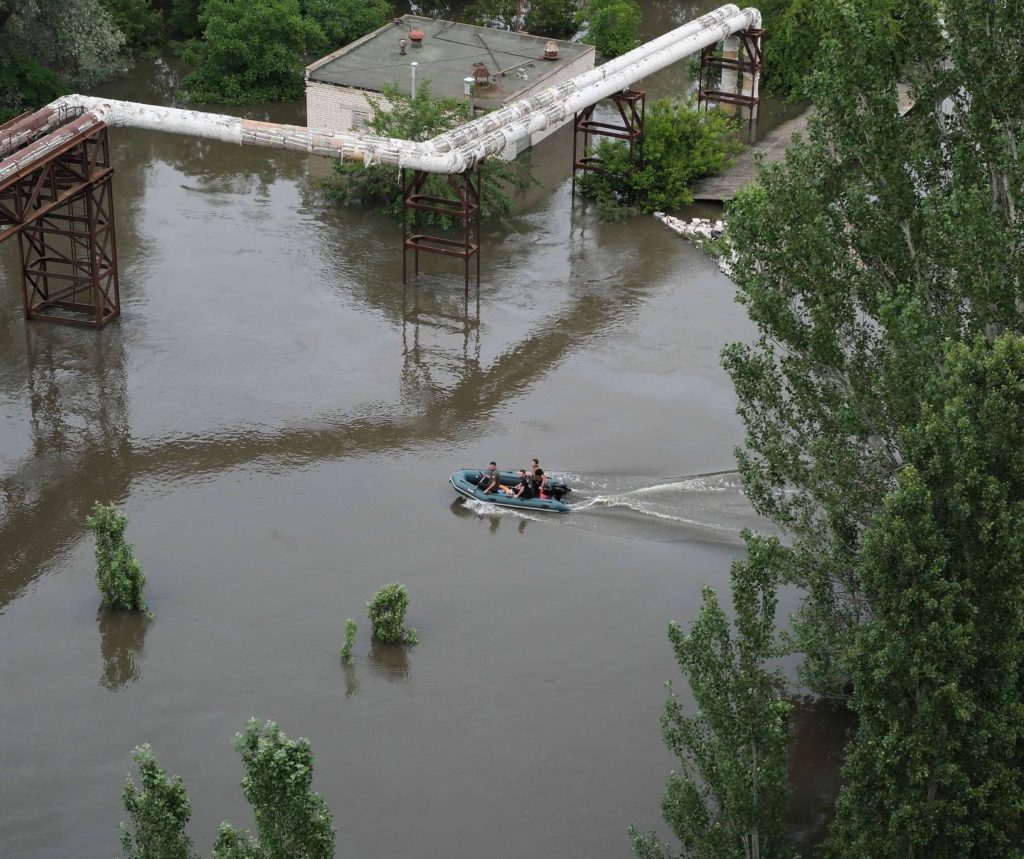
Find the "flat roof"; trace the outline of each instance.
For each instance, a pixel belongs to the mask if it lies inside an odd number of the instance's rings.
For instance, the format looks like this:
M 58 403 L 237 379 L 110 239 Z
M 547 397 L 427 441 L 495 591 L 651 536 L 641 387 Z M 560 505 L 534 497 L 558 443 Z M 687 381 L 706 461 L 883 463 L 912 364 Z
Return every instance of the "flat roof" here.
M 492 81 L 489 87 L 476 89 L 476 102 L 494 106 L 507 101 L 584 54 L 595 51 L 594 46 L 556 40 L 560 57 L 554 61 L 542 59 L 549 38 L 411 15 L 406 15 L 306 67 L 308 79 L 381 93 L 386 83 L 397 83 L 402 92 L 409 93 L 411 86 L 410 62 L 417 61 L 417 81 L 429 79 L 434 94 L 460 98 L 464 95 L 463 78 L 473 75 L 474 63 L 483 63 L 491 75 L 506 72 Z M 410 40 L 404 56 L 400 54 L 399 38 L 407 38 L 410 30 L 421 30 L 425 35 L 419 47 Z M 528 79 L 524 81 L 517 72 L 521 69 Z

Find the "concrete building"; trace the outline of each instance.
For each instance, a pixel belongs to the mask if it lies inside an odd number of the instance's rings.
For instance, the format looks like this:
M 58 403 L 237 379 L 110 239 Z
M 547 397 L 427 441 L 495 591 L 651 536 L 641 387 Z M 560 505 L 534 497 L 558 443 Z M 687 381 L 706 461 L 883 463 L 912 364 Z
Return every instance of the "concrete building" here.
M 306 67 L 307 126 L 354 132 L 365 126 L 371 114 L 371 101 L 380 101 L 385 84 L 394 82 L 403 93 L 411 92 L 413 61 L 417 83 L 428 80 L 435 95 L 465 99 L 465 77 L 475 78 L 473 101 L 476 112 L 493 109 L 531 94 L 535 90 L 554 86 L 594 67 L 595 51 L 594 46 L 416 16 L 406 15 Z M 549 128 L 520 143 L 516 152 L 505 151 L 503 157 L 512 157 L 557 130 Z

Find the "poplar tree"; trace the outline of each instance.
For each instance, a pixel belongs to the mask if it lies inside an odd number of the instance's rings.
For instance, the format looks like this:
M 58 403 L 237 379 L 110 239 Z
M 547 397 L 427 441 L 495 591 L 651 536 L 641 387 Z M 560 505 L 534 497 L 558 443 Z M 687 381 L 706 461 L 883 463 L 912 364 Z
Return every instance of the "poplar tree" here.
M 682 847 L 679 853 L 653 833 L 645 836 L 630 828 L 634 852 L 639 859 L 666 859 L 675 855 L 697 859 L 766 859 L 786 855 L 782 843 L 787 792 L 786 746 L 788 705 L 781 697 L 781 679 L 764 666 L 778 651 L 775 628 L 778 546 L 775 541 L 749 537 L 747 559 L 735 563 L 732 571 L 733 631 L 712 589 L 705 587 L 700 613 L 687 633 L 673 621 L 668 631 L 678 664 L 695 699 L 699 713 L 688 716 L 669 684 L 670 697 L 661 723 L 664 742 L 680 762 L 680 771 L 670 775 L 662 802 L 662 813 Z
M 854 684 L 851 705 L 858 717 L 856 735 L 848 746 L 831 853 L 841 857 L 924 857 L 1005 856 L 1024 804 L 1018 756 L 1024 725 L 1021 679 L 1024 662 L 1024 342 L 1009 334 L 990 345 L 983 339 L 949 348 L 944 375 L 934 384 L 917 425 L 902 435 L 907 462 L 879 517 L 864 535 L 860 583 L 873 615 L 857 632 L 846 660 Z
M 921 420 L 923 387 L 945 372 L 946 345 L 1021 330 L 1024 264 L 1022 121 L 1024 117 L 1024 20 L 1011 0 L 961 0 L 954 14 L 942 15 L 937 3 L 905 0 L 880 13 L 871 4 L 833 2 L 825 10 L 831 25 L 818 52 L 810 86 L 815 110 L 806 141 L 791 146 L 784 163 L 762 169 L 759 184 L 736 199 L 728 228 L 738 257 L 733 267 L 739 298 L 760 333 L 752 344 L 733 344 L 724 351 L 724 362 L 736 388 L 747 439 L 737 455 L 745 489 L 756 510 L 787 530 L 786 578 L 805 592 L 793 629 L 803 653 L 802 678 L 819 694 L 845 699 L 853 688 L 845 656 L 874 611 L 862 581 L 859 560 L 864 533 L 908 462 L 900 432 Z

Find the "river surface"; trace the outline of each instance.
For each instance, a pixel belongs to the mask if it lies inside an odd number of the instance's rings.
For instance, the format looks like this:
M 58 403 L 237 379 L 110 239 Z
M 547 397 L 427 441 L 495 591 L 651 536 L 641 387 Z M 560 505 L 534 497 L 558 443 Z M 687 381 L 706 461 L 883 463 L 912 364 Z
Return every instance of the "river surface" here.
M 759 524 L 730 470 L 742 432 L 718 353 L 724 342 L 753 336 L 730 283 L 704 256 L 649 217 L 605 225 L 569 193 L 570 134 L 556 134 L 530 156 L 537 180 L 512 219 L 485 228 L 482 286 L 466 297 L 456 268 L 427 259 L 431 279 L 402 288 L 399 227 L 382 216 L 325 205 L 315 190 L 319 164 L 297 155 L 118 129 L 112 132 L 123 316 L 99 333 L 23 321 L 15 241 L 0 246 L 0 857 L 109 857 L 116 854 L 121 791 L 135 745 L 149 741 L 162 765 L 183 777 L 195 810 L 190 832 L 206 854 L 221 820 L 252 826 L 232 738 L 250 716 L 275 719 L 289 735 L 309 737 L 316 757 L 315 784 L 335 816 L 339 856 L 627 857 L 627 825 L 668 833 L 659 813 L 660 793 L 674 762 L 658 735 L 667 679 L 680 679 L 665 632 L 669 620 L 692 621 L 705 584 L 727 597 L 729 564 L 742 553 L 741 530 Z M 563 517 L 523 516 L 457 500 L 446 475 L 493 459 L 511 469 L 533 457 L 570 480 L 579 510 Z M 128 533 L 147 575 L 152 620 L 100 611 L 86 514 L 95 500 L 120 504 L 130 516 Z M 834 786 L 834 756 L 843 725 L 809 706 L 794 719 L 792 842 L 801 849 L 819 838 Z M 405 582 L 419 646 L 390 648 L 371 645 L 364 604 L 382 584 Z M 171 104 L 176 81 L 173 63 L 156 62 L 101 90 L 111 96 Z M 361 623 L 351 667 L 338 660 L 346 616 Z M 302 123 L 301 106 L 276 105 L 249 115 Z M 667 3 L 645 8 L 654 33 L 673 25 Z

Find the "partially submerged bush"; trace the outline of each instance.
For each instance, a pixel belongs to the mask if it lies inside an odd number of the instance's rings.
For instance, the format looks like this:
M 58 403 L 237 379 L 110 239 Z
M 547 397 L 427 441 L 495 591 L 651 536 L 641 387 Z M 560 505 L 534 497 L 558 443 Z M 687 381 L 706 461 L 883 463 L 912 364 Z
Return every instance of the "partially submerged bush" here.
M 340 652 L 341 659 L 347 663 L 351 661 L 351 655 L 354 644 L 357 631 L 357 625 L 353 618 L 347 618 L 345 625 L 345 640 Z
M 424 141 L 467 122 L 466 105 L 462 100 L 432 95 L 429 79 L 418 83 L 415 97 L 402 93 L 394 83 L 385 85 L 382 98 L 373 100 L 371 117 L 367 125 L 368 131 L 376 135 L 415 141 Z M 371 205 L 387 215 L 400 218 L 403 210 L 399 168 L 385 165 L 364 166 L 337 160 L 334 165 L 335 177 L 321 186 L 327 196 L 346 205 Z M 481 167 L 482 193 L 481 216 L 483 220 L 503 217 L 511 212 L 513 202 L 506 192 L 510 188 L 523 188 L 526 184 L 512 163 L 496 158 L 484 160 Z M 451 177 L 432 173 L 426 180 L 421 193 L 446 198 L 452 198 Z M 421 223 L 452 227 L 460 222 L 451 216 L 420 212 Z
M 167 775 L 154 758 L 151 747 L 145 744 L 133 750 L 133 758 L 140 769 L 141 785 L 137 786 L 129 774 L 123 793 L 123 803 L 131 820 L 131 824 L 121 823 L 119 827 L 121 846 L 127 859 L 197 859 L 198 855 L 193 849 L 192 842 L 184 830 L 191 817 L 191 805 L 180 777 Z
M 584 41 L 595 46 L 598 52 L 606 59 L 617 57 L 639 46 L 641 42 L 641 29 L 642 17 L 639 5 L 635 0 L 591 0 L 586 6 L 588 26 Z
M 383 643 L 395 643 L 416 644 L 417 640 L 415 629 L 405 627 L 405 615 L 408 604 L 408 595 L 405 586 L 399 583 L 393 583 L 383 586 L 367 604 L 373 637 Z
M 95 541 L 96 572 L 97 582 L 104 605 L 116 610 L 135 611 L 145 611 L 143 596 L 145 577 L 140 564 L 134 557 L 131 544 L 124 539 L 124 532 L 128 521 L 127 516 L 112 504 L 106 505 L 96 502 L 87 522 L 93 533 Z
M 629 148 L 625 142 L 602 139 L 596 147 L 596 153 L 603 161 L 604 173 L 587 173 L 577 178 L 577 186 L 584 195 L 596 199 L 603 210 L 613 211 L 616 205 L 631 205 L 646 213 L 677 209 L 692 202 L 691 184 L 698 178 L 720 172 L 743 147 L 736 134 L 735 120 L 720 110 L 700 111 L 691 102 L 672 99 L 659 99 L 647 108 L 643 149 L 643 163 L 630 172 Z

